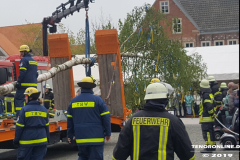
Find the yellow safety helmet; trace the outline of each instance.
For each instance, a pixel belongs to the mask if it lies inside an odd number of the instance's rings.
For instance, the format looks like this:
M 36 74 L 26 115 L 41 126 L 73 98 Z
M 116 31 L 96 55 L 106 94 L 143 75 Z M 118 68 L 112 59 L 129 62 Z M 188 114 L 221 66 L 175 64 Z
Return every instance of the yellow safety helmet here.
M 22 52 L 30 52 L 30 49 L 28 45 L 21 45 L 19 51 Z
M 39 97 L 39 96 L 41 92 L 40 92 L 37 89 L 33 87 L 30 87 L 25 90 L 24 95 L 27 95 L 27 96 L 32 97 L 33 95 L 35 98 L 36 96 Z M 37 95 L 38 95 L 38 96 Z
M 86 88 L 91 89 L 96 87 L 96 86 L 95 82 L 94 84 L 95 80 L 92 76 L 90 77 L 84 77 L 81 82 L 78 83 L 78 86 L 82 88 Z
M 153 83 L 159 82 L 161 81 L 157 78 L 153 78 L 150 83 L 152 84 Z

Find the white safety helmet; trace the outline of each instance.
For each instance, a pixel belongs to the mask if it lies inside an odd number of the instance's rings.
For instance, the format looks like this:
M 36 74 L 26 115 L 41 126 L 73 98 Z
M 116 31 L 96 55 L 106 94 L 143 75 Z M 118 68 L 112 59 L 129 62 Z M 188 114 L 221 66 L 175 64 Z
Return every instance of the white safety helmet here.
M 213 82 L 216 81 L 214 76 L 209 76 L 208 79 L 209 82 Z
M 149 85 L 148 85 L 146 90 L 146 94 L 144 100 L 160 99 L 167 99 L 169 94 L 168 95 L 168 91 L 165 85 L 161 83 L 153 83 Z
M 160 83 L 164 85 L 165 85 L 165 86 L 167 89 L 169 95 L 171 95 L 174 91 L 174 89 L 170 84 L 162 82 L 158 82 Z
M 49 89 L 51 89 L 50 85 L 48 84 L 47 83 L 45 87 L 44 85 L 44 88 Z

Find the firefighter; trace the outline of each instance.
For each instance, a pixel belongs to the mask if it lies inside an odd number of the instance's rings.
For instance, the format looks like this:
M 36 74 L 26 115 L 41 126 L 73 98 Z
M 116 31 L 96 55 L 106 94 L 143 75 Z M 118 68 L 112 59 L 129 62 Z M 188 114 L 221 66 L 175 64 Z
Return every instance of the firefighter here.
M 223 98 L 225 98 L 227 94 L 228 90 L 227 84 L 224 82 L 222 82 L 220 86 Z
M 15 137 L 13 141 L 14 145 L 19 147 L 18 150 L 17 160 L 43 160 L 43 158 L 46 154 L 47 149 L 46 146 L 50 137 L 49 129 L 49 125 L 48 114 L 46 108 L 40 105 L 39 100 L 40 93 L 37 89 L 33 87 L 28 87 L 25 92 L 24 95 L 26 95 L 26 102 L 27 102 L 26 106 L 21 109 L 16 125 L 15 133 Z
M 109 139 L 110 141 L 111 131 L 110 113 L 108 108 L 103 100 L 99 96 L 93 95 L 93 90 L 96 86 L 92 77 L 84 77 L 82 81 L 77 84 L 81 89 L 81 94 L 74 98 L 73 98 L 68 108 L 67 118 L 68 116 L 67 124 L 67 128 L 68 140 L 70 144 L 74 138 L 78 146 L 79 154 L 78 152 L 79 160 L 103 160 L 104 141 L 104 137 L 108 143 Z
M 14 100 L 15 99 L 14 96 L 15 92 L 12 92 L 8 94 L 4 97 L 5 111 L 5 113 L 15 113 Z
M 52 110 L 54 107 L 54 94 L 52 93 L 52 89 L 49 84 L 46 84 L 46 86 L 44 86 L 45 90 L 45 97 L 43 94 L 44 101 L 44 105 L 46 109 L 48 109 Z
M 214 133 L 214 128 L 213 128 L 216 115 L 214 109 L 214 97 L 212 93 L 211 94 L 211 89 L 209 83 L 209 81 L 204 79 L 204 80 L 201 81 L 200 86 L 201 93 L 202 99 L 200 106 L 200 122 L 202 130 L 203 138 L 205 141 L 205 145 L 207 145 L 210 147 L 213 145 L 217 145 L 216 144 Z M 213 148 L 205 148 L 207 149 L 202 150 L 201 153 L 206 153 L 211 152 L 217 150 Z
M 17 81 L 16 86 L 17 90 L 15 98 L 15 103 L 16 117 L 18 117 L 20 111 L 24 105 L 24 97 L 25 99 L 24 93 L 27 87 L 33 87 L 37 88 L 37 82 L 38 72 L 37 65 L 38 63 L 33 59 L 29 53 L 31 52 L 30 48 L 26 45 L 22 45 L 21 47 L 20 45 L 20 56 L 23 57 L 20 62 L 19 70 L 20 70 L 19 76 Z
M 174 151 L 178 157 L 182 160 L 195 160 L 194 149 L 192 148 L 192 144 L 186 131 L 183 122 L 177 117 L 168 113 L 165 109 L 168 103 L 169 98 L 169 94 L 168 89 L 164 84 L 160 83 L 153 83 L 147 86 L 145 98 L 146 102 L 144 109 L 134 114 L 128 121 L 120 133 L 117 144 L 114 149 L 113 154 L 113 160 L 126 160 L 130 155 L 132 160 L 161 160 L 174 159 Z

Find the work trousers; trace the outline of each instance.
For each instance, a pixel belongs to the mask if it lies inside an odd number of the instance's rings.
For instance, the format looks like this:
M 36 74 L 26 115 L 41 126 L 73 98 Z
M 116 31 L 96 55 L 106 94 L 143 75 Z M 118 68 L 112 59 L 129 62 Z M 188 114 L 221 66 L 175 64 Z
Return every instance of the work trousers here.
M 103 160 L 103 157 L 104 145 L 87 145 L 85 146 L 78 146 L 79 153 L 78 154 L 79 157 L 78 160 Z
M 26 88 L 20 88 L 18 89 L 17 89 L 14 101 L 15 108 L 16 114 L 16 116 L 17 118 L 20 112 L 22 107 L 24 106 L 25 98 L 24 91 L 25 93 Z
M 30 147 L 20 146 L 18 149 L 18 151 L 17 160 L 43 160 L 44 156 L 46 155 L 47 149 L 46 145 L 41 145 L 43 146 L 38 146 Z
M 215 137 L 214 134 L 214 130 L 213 125 L 215 124 L 211 123 L 203 123 L 201 124 L 202 130 L 203 139 L 205 140 L 205 145 L 216 145 Z M 215 149 L 207 148 L 207 150 L 211 150 L 212 151 L 217 149 Z

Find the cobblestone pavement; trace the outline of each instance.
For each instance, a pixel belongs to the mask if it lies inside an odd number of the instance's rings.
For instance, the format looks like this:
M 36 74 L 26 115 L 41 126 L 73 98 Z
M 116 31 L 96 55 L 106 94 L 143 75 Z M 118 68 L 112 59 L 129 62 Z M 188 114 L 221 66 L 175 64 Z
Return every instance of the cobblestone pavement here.
M 48 146 L 48 151 L 46 156 L 43 160 L 77 160 L 78 158 L 77 154 L 78 152 L 70 147 L 67 143 L 59 143 L 54 145 Z M 203 153 L 202 155 L 199 151 L 202 149 L 196 149 L 196 154 L 195 152 L 196 158 L 198 160 L 212 160 L 216 159 L 231 160 L 235 160 L 239 159 L 239 154 L 238 150 L 232 151 L 228 151 L 221 149 L 217 149 L 217 151 L 213 153 L 215 154 L 210 154 L 208 158 L 203 158 Z M 183 121 L 186 125 L 186 128 L 191 140 L 193 145 L 199 145 L 204 144 L 204 141 L 202 137 L 201 130 L 201 126 L 198 124 L 186 124 L 184 119 Z M 116 144 L 118 137 L 118 133 L 114 133 L 113 132 L 111 141 L 105 145 L 104 160 L 111 160 L 112 154 L 113 149 Z M 16 154 L 17 154 L 16 150 L 0 150 L 0 160 L 15 160 L 16 158 Z M 225 153 L 227 157 L 228 157 L 228 154 L 232 154 L 232 158 L 224 158 L 223 158 Z M 176 160 L 178 159 L 176 155 L 175 157 Z M 186 120 L 190 122 L 191 119 Z M 222 156 L 222 158 L 217 157 L 218 156 Z M 211 156 L 215 156 L 216 153 L 216 158 Z

